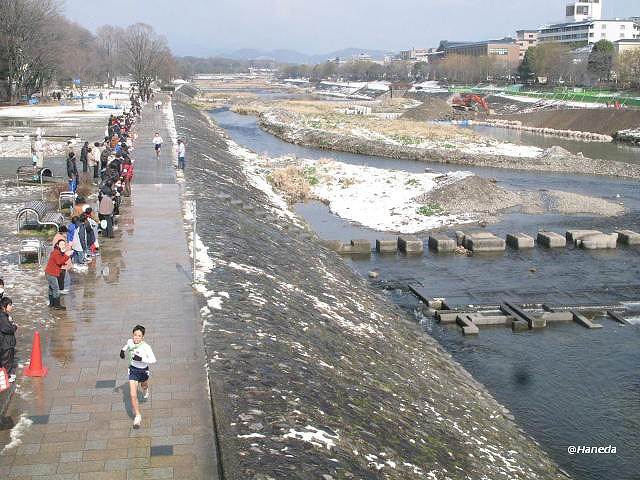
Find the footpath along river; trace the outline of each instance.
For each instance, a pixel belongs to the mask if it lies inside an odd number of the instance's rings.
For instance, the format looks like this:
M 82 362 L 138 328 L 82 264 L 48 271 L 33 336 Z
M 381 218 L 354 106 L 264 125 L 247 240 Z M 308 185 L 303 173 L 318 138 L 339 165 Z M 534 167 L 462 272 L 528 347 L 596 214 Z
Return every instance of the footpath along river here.
M 623 480 L 637 478 L 637 459 L 640 455 L 640 380 L 638 376 L 640 326 L 622 327 L 602 318 L 603 330 L 589 331 L 574 324 L 556 325 L 543 331 L 517 334 L 502 328 L 483 329 L 477 338 L 462 337 L 457 328 L 443 326 L 421 317 L 420 303 L 406 288 L 409 283 L 421 283 L 435 296 L 444 296 L 458 303 L 489 303 L 507 298 L 517 301 L 540 299 L 560 303 L 600 303 L 640 300 L 640 252 L 636 249 L 622 248 L 614 251 L 588 252 L 576 250 L 547 251 L 539 249 L 523 252 L 508 251 L 499 256 L 454 257 L 427 253 L 419 258 L 373 256 L 369 259 L 345 259 L 353 268 L 364 275 L 371 270 L 379 271 L 380 279 L 373 283 L 405 309 L 415 313 L 427 332 L 435 338 L 504 404 L 513 412 L 520 426 L 543 445 L 553 458 L 575 478 L 593 480 L 612 478 Z M 622 227 L 640 229 L 640 195 L 637 182 L 575 175 L 556 175 L 481 168 L 464 168 L 480 175 L 496 178 L 506 189 L 559 189 L 624 201 L 628 214 L 614 218 L 577 216 L 508 214 L 496 225 L 486 228 L 501 235 L 515 231 L 534 233 L 541 227 L 561 232 L 570 227 L 593 228 L 609 231 Z M 310 159 L 330 158 L 353 164 L 420 172 L 427 168 L 437 171 L 453 170 L 454 166 L 330 152 L 288 144 L 261 130 L 254 117 L 242 116 L 223 109 L 209 114 L 237 143 L 254 151 L 272 156 L 291 155 Z M 331 214 L 326 206 L 316 201 L 295 206 L 299 212 L 324 239 L 377 238 L 379 232 L 353 225 Z M 616 446 L 616 454 L 588 455 L 568 455 L 567 450 L 570 445 Z M 640 306 L 629 304 L 631 310 Z

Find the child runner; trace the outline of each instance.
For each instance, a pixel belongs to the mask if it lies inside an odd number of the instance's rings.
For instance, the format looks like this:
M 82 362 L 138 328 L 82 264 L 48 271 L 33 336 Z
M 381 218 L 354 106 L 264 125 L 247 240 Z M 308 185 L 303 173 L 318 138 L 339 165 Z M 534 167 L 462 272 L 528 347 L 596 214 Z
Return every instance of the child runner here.
M 160 152 L 163 142 L 163 140 L 158 131 L 157 133 L 156 131 L 153 141 L 156 154 L 156 157 L 159 158 Z
M 129 339 L 120 352 L 120 358 L 123 359 L 126 357 L 129 363 L 129 379 L 131 403 L 135 414 L 133 425 L 134 428 L 139 428 L 141 421 L 141 416 L 139 408 L 137 393 L 138 384 L 139 382 L 143 392 L 144 399 L 149 399 L 149 364 L 155 363 L 156 359 L 150 346 L 144 342 L 145 328 L 140 325 L 136 325 L 133 329 L 133 338 Z

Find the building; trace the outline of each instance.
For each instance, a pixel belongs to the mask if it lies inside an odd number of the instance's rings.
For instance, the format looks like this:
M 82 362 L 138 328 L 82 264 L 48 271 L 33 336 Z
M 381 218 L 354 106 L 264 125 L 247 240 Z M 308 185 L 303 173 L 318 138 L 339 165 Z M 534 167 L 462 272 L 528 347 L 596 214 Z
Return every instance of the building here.
M 538 41 L 539 30 L 518 30 L 516 33 L 516 42 L 519 48 L 519 58 L 521 62 L 523 60 L 526 52 L 529 48 L 537 46 Z
M 640 38 L 640 25 L 632 19 L 618 19 L 606 20 L 602 19 L 602 5 L 604 0 L 568 0 L 566 8 L 566 22 L 546 26 L 540 29 L 538 43 L 550 42 L 573 43 L 595 43 L 602 40 L 614 41 Z
M 539 43 L 550 42 L 572 43 L 576 42 L 595 43 L 601 40 L 607 40 L 613 42 L 620 40 L 640 38 L 640 26 L 631 20 L 590 20 L 581 22 L 557 24 L 547 26 L 541 29 L 538 39 Z
M 433 49 L 421 48 L 412 48 L 411 50 L 401 51 L 399 55 L 400 59 L 404 61 L 419 62 L 429 62 L 429 56 L 433 53 Z
M 566 23 L 573 23 L 582 22 L 586 20 L 600 20 L 602 17 L 602 4 L 601 0 L 571 0 L 567 3 L 566 10 Z
M 352 59 L 353 61 L 362 62 L 369 62 L 373 61 L 373 60 L 372 56 L 368 54 L 363 52 L 355 55 L 353 55 Z
M 509 37 L 498 40 L 489 40 L 477 42 L 451 42 L 445 41 L 441 42 L 439 50 L 444 53 L 444 56 L 455 55 L 473 56 L 477 57 L 488 56 L 496 57 L 500 61 L 514 65 L 518 65 L 520 58 L 520 48 L 514 39 Z
M 635 39 L 631 39 L 619 40 L 613 43 L 615 47 L 617 55 L 623 54 L 627 52 L 639 50 L 640 52 L 640 37 Z

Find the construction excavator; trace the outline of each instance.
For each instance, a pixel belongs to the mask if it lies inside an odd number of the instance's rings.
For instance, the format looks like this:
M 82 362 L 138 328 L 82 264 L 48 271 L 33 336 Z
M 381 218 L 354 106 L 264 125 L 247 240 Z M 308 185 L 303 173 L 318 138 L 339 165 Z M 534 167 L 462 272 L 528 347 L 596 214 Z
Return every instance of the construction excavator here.
M 486 98 L 476 94 L 468 93 L 463 93 L 453 97 L 451 101 L 452 108 L 457 109 L 455 110 L 472 111 L 490 113 L 490 108 Z

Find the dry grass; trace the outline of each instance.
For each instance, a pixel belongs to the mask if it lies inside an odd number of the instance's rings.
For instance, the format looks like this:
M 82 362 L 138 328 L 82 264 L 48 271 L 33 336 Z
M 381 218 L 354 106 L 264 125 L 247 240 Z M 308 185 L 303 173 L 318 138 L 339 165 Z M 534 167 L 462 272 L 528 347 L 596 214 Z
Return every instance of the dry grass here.
M 358 116 L 339 113 L 337 109 L 343 109 L 350 104 L 342 102 L 303 100 L 280 100 L 271 102 L 254 101 L 248 104 L 231 107 L 234 112 L 251 115 L 258 115 L 270 109 L 281 109 L 300 115 L 301 122 L 306 126 L 336 133 L 351 133 L 351 129 L 365 129 L 377 134 L 381 134 L 405 144 L 418 144 L 424 141 L 454 142 L 479 141 L 481 137 L 471 131 L 448 125 L 438 125 L 425 122 L 402 119 L 391 120 L 378 118 L 373 116 Z M 404 105 L 409 101 L 403 98 L 386 100 L 382 105 L 388 104 L 387 110 Z M 365 104 L 368 102 L 352 102 L 358 104 Z
M 310 183 L 304 171 L 300 166 L 293 165 L 274 170 L 268 177 L 269 182 L 277 189 L 284 194 L 288 202 L 295 203 L 309 199 L 311 195 L 311 188 Z

